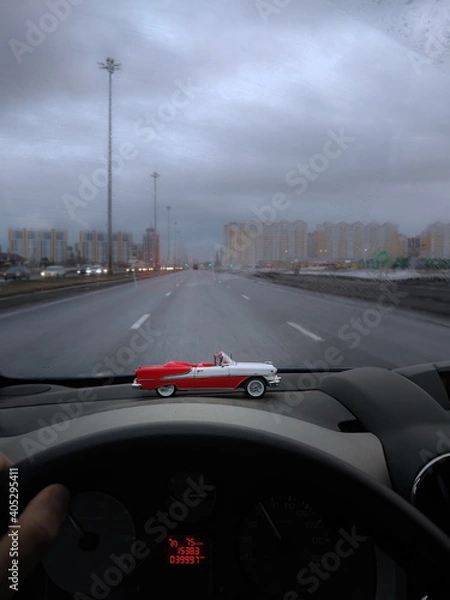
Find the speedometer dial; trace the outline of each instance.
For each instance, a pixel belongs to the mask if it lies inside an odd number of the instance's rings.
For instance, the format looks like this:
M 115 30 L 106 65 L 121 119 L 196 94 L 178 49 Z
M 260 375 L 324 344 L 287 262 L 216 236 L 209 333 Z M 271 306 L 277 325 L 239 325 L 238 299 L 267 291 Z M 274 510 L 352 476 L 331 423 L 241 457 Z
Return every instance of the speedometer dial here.
M 128 510 L 115 498 L 102 492 L 91 491 L 78 494 L 72 499 L 68 516 L 63 524 L 58 538 L 50 551 L 43 560 L 44 567 L 51 580 L 60 588 L 81 598 L 99 593 L 99 589 L 108 590 L 116 588 L 127 573 L 131 571 L 136 562 L 131 554 L 135 537 L 134 523 Z M 94 588 L 95 594 L 91 593 Z
M 332 534 L 320 514 L 306 501 L 291 494 L 268 495 L 251 506 L 243 521 L 238 538 L 238 551 L 240 564 L 250 580 L 260 591 L 274 595 L 288 591 L 290 583 L 295 584 L 297 574 L 312 561 L 320 560 L 332 543 Z

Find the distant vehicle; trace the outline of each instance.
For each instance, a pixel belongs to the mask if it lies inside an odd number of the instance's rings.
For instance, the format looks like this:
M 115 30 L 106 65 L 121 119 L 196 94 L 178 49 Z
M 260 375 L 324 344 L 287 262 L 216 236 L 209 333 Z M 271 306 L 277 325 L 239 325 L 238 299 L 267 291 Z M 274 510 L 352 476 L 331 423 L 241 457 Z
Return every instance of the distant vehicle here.
M 193 269 L 196 270 L 198 270 L 198 264 L 196 263 L 193 264 Z
M 54 265 L 55 266 L 50 266 L 42 270 L 40 274 L 42 278 L 56 278 L 65 277 L 66 273 L 66 269 L 62 266 Z
M 126 272 L 144 272 L 151 271 L 155 270 L 155 266 L 151 265 L 141 262 L 137 263 L 135 263 L 131 264 L 127 267 Z
M 101 266 L 102 265 L 94 264 L 96 265 L 84 264 L 86 265 L 82 265 L 77 271 L 77 274 L 82 275 L 97 275 L 104 274 L 108 273 L 106 268 Z
M 78 270 L 77 268 L 77 274 L 81 275 L 85 275 L 90 273 L 92 266 L 93 265 L 85 264 L 83 266 L 82 264 Z
M 98 264 L 96 264 L 92 266 L 92 269 L 90 274 L 100 275 L 101 274 L 106 274 L 108 273 L 108 269 Z
M 7 269 L 3 274 L 5 281 L 9 279 L 14 280 L 23 280 L 21 279 L 30 280 L 31 271 L 27 268 L 23 266 L 19 265 L 17 266 L 12 266 Z

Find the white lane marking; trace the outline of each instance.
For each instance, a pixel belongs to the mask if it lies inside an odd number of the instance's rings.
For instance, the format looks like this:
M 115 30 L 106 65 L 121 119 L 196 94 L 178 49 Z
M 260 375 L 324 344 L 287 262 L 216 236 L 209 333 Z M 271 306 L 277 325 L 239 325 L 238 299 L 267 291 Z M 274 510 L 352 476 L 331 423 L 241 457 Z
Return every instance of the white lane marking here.
M 248 296 L 244 295 L 242 295 L 243 298 L 247 300 L 251 300 L 250 299 Z
M 172 292 L 168 292 L 164 295 L 167 297 L 170 296 Z
M 287 322 L 287 324 L 301 333 L 309 337 L 315 341 L 319 342 L 320 341 L 325 341 L 321 337 L 304 328 L 296 323 L 292 322 Z
M 139 328 L 150 316 L 150 314 L 145 314 L 137 320 L 131 327 L 131 329 L 139 329 Z

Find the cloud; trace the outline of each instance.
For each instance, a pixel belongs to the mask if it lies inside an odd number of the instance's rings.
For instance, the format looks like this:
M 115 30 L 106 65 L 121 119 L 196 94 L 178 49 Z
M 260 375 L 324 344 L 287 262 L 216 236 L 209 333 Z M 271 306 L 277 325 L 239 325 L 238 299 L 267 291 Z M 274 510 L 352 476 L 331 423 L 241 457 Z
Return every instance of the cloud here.
M 275 192 L 286 192 L 292 201 L 283 218 L 308 220 L 312 227 L 323 220 L 364 218 L 398 222 L 404 234 L 418 233 L 425 223 L 447 219 L 449 135 L 448 102 L 450 83 L 445 71 L 450 37 L 449 16 L 438 1 L 396 3 L 352 0 L 267 3 L 280 7 L 264 21 L 253 0 L 231 0 L 223 4 L 211 0 L 99 1 L 92 3 L 80 0 L 5 2 L 0 9 L 2 104 L 0 123 L 2 175 L 0 193 L 0 242 L 6 246 L 7 227 L 55 226 L 70 230 L 71 242 L 77 239 L 79 224 L 70 217 L 62 199 L 65 194 L 77 195 L 79 179 L 106 165 L 108 75 L 96 65 L 110 55 L 124 67 L 113 78 L 113 153 L 124 144 L 132 144 L 137 154 L 114 176 L 113 227 L 131 231 L 138 240 L 152 219 L 152 171 L 158 169 L 158 202 L 161 225 L 166 223 L 166 205 L 171 205 L 172 220 L 177 222 L 187 250 L 207 252 L 221 242 L 225 222 L 252 219 L 252 208 L 266 203 Z M 356 139 L 350 150 L 299 198 L 285 183 L 286 172 L 320 152 L 329 129 L 341 128 Z M 93 228 L 106 228 L 106 188 L 101 189 L 95 201 L 80 209 L 80 217 Z M 36 27 L 44 37 L 18 60 L 11 48 L 11 39 L 28 44 Z M 57 15 L 57 7 L 70 13 L 51 31 L 41 31 L 47 14 Z M 179 81 L 195 90 L 184 104 L 174 107 L 173 100 Z M 155 135 L 138 135 L 139 125 L 153 128 Z

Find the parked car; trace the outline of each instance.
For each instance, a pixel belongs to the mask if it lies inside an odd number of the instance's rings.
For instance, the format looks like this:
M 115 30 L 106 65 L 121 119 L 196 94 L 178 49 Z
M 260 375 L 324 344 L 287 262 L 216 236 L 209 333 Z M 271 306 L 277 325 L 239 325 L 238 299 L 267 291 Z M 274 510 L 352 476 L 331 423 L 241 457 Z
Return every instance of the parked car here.
M 214 362 L 193 364 L 188 362 L 173 361 L 160 365 L 142 366 L 134 371 L 136 375 L 132 387 L 148 390 L 155 390 L 160 397 L 171 397 L 179 390 L 209 390 L 213 389 L 232 390 L 242 388 L 249 397 L 256 398 L 261 398 L 265 393 L 268 386 L 277 386 L 282 379 L 277 375 L 277 369 L 270 361 L 260 362 L 236 362 L 224 352 L 217 352 L 214 356 Z
M 14 280 L 23 280 L 21 279 L 30 280 L 31 271 L 27 268 L 21 265 L 11 266 L 5 271 L 3 275 L 5 280 L 11 279 Z
M 66 270 L 63 266 L 54 265 L 52 266 L 47 267 L 41 271 L 40 276 L 46 278 L 57 278 L 64 277 L 66 274 Z

